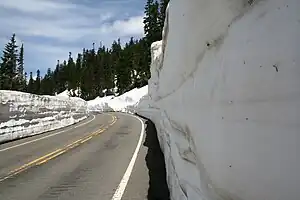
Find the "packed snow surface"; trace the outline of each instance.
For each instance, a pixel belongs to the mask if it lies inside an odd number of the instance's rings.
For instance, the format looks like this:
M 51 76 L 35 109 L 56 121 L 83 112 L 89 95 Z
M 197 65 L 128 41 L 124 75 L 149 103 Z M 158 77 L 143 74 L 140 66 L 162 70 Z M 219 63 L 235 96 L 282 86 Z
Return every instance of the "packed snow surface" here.
M 171 0 L 169 6 L 163 36 L 163 40 L 152 45 L 152 54 L 151 77 L 149 81 L 149 95 L 143 98 L 138 107 L 138 113 L 151 119 L 156 125 L 161 146 L 165 156 L 168 182 L 172 200 L 252 200 L 256 199 L 273 200 L 277 199 L 300 200 L 300 194 L 300 87 L 300 0 L 274 0 L 270 1 L 224 0 Z
M 96 99 L 88 101 L 88 110 L 91 111 L 114 111 L 127 112 L 131 112 L 133 108 L 139 101 L 143 96 L 147 95 L 148 91 L 148 86 L 145 86 L 141 88 L 136 88 L 119 96 L 115 97 L 116 96 L 111 96 L 101 97 L 103 98 L 97 97 Z
M 33 135 L 60 128 L 73 124 L 86 118 L 87 116 L 87 102 L 79 98 L 71 98 L 67 96 L 43 96 L 13 91 L 0 90 L 0 142 L 6 141 Z

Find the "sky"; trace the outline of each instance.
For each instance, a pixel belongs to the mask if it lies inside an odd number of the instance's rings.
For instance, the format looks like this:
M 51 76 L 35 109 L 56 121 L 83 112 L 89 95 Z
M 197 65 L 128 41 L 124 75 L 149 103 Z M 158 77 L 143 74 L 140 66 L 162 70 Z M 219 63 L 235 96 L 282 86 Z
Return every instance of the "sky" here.
M 41 74 L 45 74 L 48 68 L 54 69 L 58 60 L 67 60 L 69 52 L 72 52 L 74 58 L 84 48 L 92 48 L 92 43 L 100 44 L 100 42 L 110 48 L 112 41 L 120 38 L 122 42 L 128 41 L 130 37 L 139 38 L 143 36 L 143 32 L 144 0 L 0 0 L 0 50 L 2 51 L 3 47 L 15 32 L 18 45 L 24 44 L 24 54 L 25 72 L 31 71 L 35 73 L 37 69 L 41 69 Z

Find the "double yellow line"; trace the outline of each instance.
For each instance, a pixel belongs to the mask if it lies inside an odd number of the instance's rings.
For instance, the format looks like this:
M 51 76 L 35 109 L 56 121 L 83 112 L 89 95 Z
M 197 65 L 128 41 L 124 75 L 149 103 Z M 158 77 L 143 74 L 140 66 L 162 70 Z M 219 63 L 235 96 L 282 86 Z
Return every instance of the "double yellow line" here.
M 83 137 L 69 144 L 62 148 L 56 150 L 45 155 L 27 163 L 16 169 L 9 172 L 7 176 L 0 178 L 0 182 L 1 182 L 18 174 L 34 166 L 42 165 L 42 164 L 46 163 L 51 160 L 74 148 L 90 140 L 94 137 L 100 134 L 105 131 L 111 126 L 116 123 L 117 119 L 115 116 L 112 116 L 112 120 L 108 125 L 103 128 L 98 129 L 98 130 Z

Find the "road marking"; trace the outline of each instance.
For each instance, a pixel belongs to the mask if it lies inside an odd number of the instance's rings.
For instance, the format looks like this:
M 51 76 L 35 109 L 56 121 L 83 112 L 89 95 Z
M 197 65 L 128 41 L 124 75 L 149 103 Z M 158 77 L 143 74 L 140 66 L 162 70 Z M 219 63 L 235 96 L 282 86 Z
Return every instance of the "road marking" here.
M 66 146 L 68 148 L 74 145 L 75 144 L 80 142 L 82 140 L 80 139 L 77 140 L 70 144 Z
M 85 139 L 80 142 L 81 144 L 84 143 L 89 140 L 92 139 L 93 135 Z
M 133 117 L 134 117 L 140 121 L 142 125 L 142 127 L 139 140 L 136 148 L 130 162 L 122 179 L 121 180 L 120 184 L 119 184 L 117 189 L 114 194 L 112 198 L 112 200 L 121 200 L 122 197 L 125 190 L 130 177 L 136 160 L 139 150 L 141 146 L 144 135 L 145 127 L 144 122 L 139 118 L 133 115 L 129 115 Z
M 40 165 L 45 163 L 53 159 L 66 152 L 68 150 L 61 150 L 61 151 L 55 154 L 50 157 L 46 158 L 46 159 L 39 162 L 34 165 Z
M 0 183 L 1 182 L 11 177 L 20 173 L 34 165 L 38 162 L 62 150 L 63 149 L 58 149 L 54 151 L 45 155 L 30 162 L 26 164 L 25 164 L 18 168 L 10 172 L 9 172 L 7 176 L 0 179 Z
M 62 150 L 63 149 L 58 149 L 53 152 L 47 154 L 28 163 L 23 165 L 23 166 L 20 167 L 12 171 L 11 173 L 14 173 L 23 169 L 27 168 L 27 167 L 32 165 L 39 161 L 44 159 Z
M 68 151 L 76 147 L 81 144 L 82 144 L 96 136 L 105 131 L 106 130 L 102 129 L 103 125 L 102 124 L 101 128 L 96 131 L 89 134 L 75 141 L 68 145 L 65 145 L 65 147 L 54 151 L 27 163 L 16 169 L 8 173 L 8 175 L 2 178 L 0 176 L 0 182 L 1 182 L 24 171 L 34 166 L 42 165 L 42 164 L 46 163 L 51 160 Z M 116 118 L 112 118 L 114 119 L 114 123 L 113 124 L 117 121 Z M 110 115 L 113 117 L 115 116 Z
M 79 125 L 69 129 L 65 130 L 49 135 L 33 140 L 26 142 L 16 145 L 2 149 L 0 149 L 0 152 L 6 151 L 17 147 L 24 146 L 24 145 L 32 143 L 38 141 L 54 136 L 62 133 L 68 131 L 72 130 L 72 129 L 80 127 L 87 124 L 91 122 L 95 119 L 95 115 L 93 115 L 93 119 L 91 119 L 91 120 Z

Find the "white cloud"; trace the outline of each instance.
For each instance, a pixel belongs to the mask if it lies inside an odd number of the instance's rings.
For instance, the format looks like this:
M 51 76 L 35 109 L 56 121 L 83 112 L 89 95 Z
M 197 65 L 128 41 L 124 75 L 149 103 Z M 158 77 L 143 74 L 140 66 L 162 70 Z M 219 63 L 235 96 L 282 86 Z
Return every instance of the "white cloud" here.
M 145 16 L 135 16 L 125 20 L 120 20 L 116 21 L 111 24 L 106 24 L 101 27 L 101 31 L 104 33 L 111 33 L 116 32 L 120 34 L 120 36 L 126 36 L 135 35 L 142 36 L 143 34 L 143 17 Z
M 16 33 L 18 37 L 18 41 L 24 42 L 25 48 L 25 68 L 29 66 L 31 72 L 38 68 L 46 68 L 55 66 L 57 59 L 67 59 L 69 50 L 75 55 L 85 47 L 91 47 L 92 42 L 98 43 L 101 41 L 106 45 L 110 45 L 113 40 L 119 38 L 127 40 L 130 36 L 139 37 L 143 36 L 143 17 L 140 11 L 132 13 L 123 7 L 118 6 L 121 3 L 130 6 L 134 5 L 133 1 L 140 1 L 138 0 L 115 1 L 109 0 L 103 0 L 98 4 L 103 4 L 97 6 L 77 4 L 68 0 L 0 0 L 0 23 L 1 27 L 0 38 L 0 45 L 4 45 L 9 39 L 12 33 Z M 120 14 L 120 10 L 125 11 Z
M 117 37 L 121 37 L 130 35 L 135 36 L 142 36 L 143 32 L 143 16 L 132 16 L 127 19 L 120 19 L 116 20 L 111 23 L 107 23 L 106 21 L 115 18 L 116 13 L 111 12 L 88 7 L 80 5 L 80 7 L 73 4 L 59 3 L 46 0 L 1 0 L 0 7 L 17 9 L 17 10 L 28 13 L 28 15 L 11 13 L 11 15 L 5 16 L 0 16 L 0 24 L 7 29 L 13 30 L 18 34 L 25 36 L 36 36 L 47 37 L 68 42 L 77 40 L 83 37 L 88 36 L 108 34 L 112 34 Z M 38 13 L 38 17 L 34 16 Z
M 32 12 L 45 14 L 48 13 L 53 13 L 53 11 L 63 10 L 73 8 L 75 7 L 71 4 L 69 4 L 47 1 L 49 0 L 1 0 L 0 2 L 0 6 L 6 8 L 11 9 L 15 9 L 19 11 L 26 12 Z

